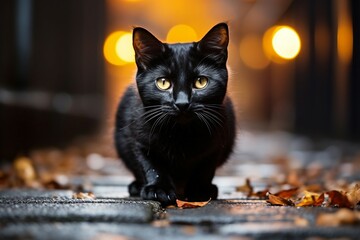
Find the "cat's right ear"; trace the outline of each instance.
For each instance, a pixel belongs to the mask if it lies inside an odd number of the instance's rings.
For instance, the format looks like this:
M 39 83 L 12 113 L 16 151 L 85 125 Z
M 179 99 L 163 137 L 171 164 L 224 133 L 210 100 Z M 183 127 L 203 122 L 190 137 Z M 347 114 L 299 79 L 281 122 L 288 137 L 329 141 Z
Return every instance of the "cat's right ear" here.
M 144 28 L 136 27 L 133 31 L 133 47 L 135 51 L 135 57 L 138 67 L 141 67 L 145 69 L 147 68 L 153 59 L 159 56 L 159 54 L 165 51 L 165 47 L 163 43 L 160 41 L 148 31 Z

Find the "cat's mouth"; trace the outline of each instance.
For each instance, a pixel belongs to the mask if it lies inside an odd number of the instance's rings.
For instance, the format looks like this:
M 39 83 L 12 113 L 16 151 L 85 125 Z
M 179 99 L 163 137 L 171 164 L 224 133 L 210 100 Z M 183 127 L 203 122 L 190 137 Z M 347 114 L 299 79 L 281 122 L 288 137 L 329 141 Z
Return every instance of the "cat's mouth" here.
M 192 112 L 186 111 L 181 111 L 177 112 L 175 119 L 177 123 L 184 124 L 186 124 L 192 122 L 194 118 L 194 114 L 190 113 Z

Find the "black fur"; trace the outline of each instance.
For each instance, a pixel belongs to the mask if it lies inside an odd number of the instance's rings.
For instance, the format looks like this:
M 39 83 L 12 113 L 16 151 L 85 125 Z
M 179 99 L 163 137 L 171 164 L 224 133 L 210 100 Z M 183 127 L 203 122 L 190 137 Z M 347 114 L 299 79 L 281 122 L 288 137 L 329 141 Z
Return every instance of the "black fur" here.
M 217 187 L 212 182 L 216 168 L 225 162 L 232 150 L 235 136 L 235 119 L 232 104 L 226 93 L 228 74 L 226 67 L 228 40 L 228 26 L 224 23 L 220 23 L 212 28 L 199 42 L 179 44 L 167 44 L 161 42 L 145 29 L 136 27 L 133 31 L 133 43 L 138 70 L 136 77 L 136 85 L 129 86 L 119 105 L 116 117 L 116 127 L 115 138 L 117 151 L 127 167 L 134 175 L 136 180 L 129 186 L 130 195 L 159 201 L 164 205 L 174 204 L 177 198 L 198 201 L 213 199 L 217 199 Z M 160 90 L 155 83 L 159 77 L 165 77 L 171 81 L 171 87 L 166 90 Z M 195 89 L 194 82 L 200 76 L 206 77 L 209 81 L 205 89 Z

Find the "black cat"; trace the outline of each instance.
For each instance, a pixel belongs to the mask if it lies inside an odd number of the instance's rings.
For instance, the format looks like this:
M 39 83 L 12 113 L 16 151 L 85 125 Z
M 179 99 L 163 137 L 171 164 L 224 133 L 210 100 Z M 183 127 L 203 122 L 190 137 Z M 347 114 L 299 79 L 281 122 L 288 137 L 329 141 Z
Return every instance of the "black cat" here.
M 132 85 L 128 88 L 119 105 L 116 117 L 116 127 L 115 138 L 117 151 L 127 167 L 135 175 L 135 181 L 129 185 L 130 195 L 159 201 L 164 205 L 174 204 L 177 198 L 192 201 L 201 201 L 217 198 L 218 190 L 212 183 L 216 168 L 225 162 L 232 150 L 235 136 L 235 117 L 231 101 L 226 95 L 228 76 L 226 65 L 229 37 L 227 24 L 221 23 L 212 28 L 199 42 L 172 44 L 163 43 L 146 30 L 142 28 L 134 28 L 133 33 L 133 44 L 137 66 L 136 85 Z

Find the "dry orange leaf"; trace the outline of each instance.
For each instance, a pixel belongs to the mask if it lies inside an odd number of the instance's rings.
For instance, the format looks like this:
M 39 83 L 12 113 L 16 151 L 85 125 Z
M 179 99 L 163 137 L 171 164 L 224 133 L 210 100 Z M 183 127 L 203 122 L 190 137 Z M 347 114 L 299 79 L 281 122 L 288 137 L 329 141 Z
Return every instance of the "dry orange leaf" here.
M 181 209 L 190 208 L 195 208 L 202 207 L 208 204 L 211 200 L 210 198 L 208 201 L 200 202 L 192 202 L 184 201 L 177 199 L 176 200 L 176 201 L 178 208 L 183 208 Z
M 325 193 L 324 194 L 324 200 L 322 205 L 328 207 L 339 207 L 352 208 L 353 206 L 349 201 L 346 195 L 346 194 L 340 192 L 335 190 L 331 191 L 329 191 Z
M 78 192 L 80 193 L 74 193 L 72 196 L 73 199 L 83 199 L 81 200 L 88 199 L 94 199 L 96 198 L 94 194 L 91 192 L 86 193 L 82 192 Z
M 275 195 L 279 197 L 287 199 L 297 194 L 298 193 L 298 189 L 300 188 L 296 187 L 294 188 L 292 188 L 287 190 L 283 190 L 278 192 L 273 195 Z
M 262 198 L 262 199 L 267 197 L 267 193 L 269 192 L 269 188 L 265 189 L 261 191 L 259 191 L 255 193 L 252 194 L 257 197 Z
M 253 193 L 253 187 L 251 186 L 250 179 L 248 178 L 246 178 L 245 183 L 244 185 L 236 187 L 236 191 L 239 192 L 245 193 L 248 196 L 246 197 L 250 197 Z
M 267 202 L 273 205 L 280 206 L 294 206 L 294 204 L 291 200 L 280 197 L 270 193 L 268 193 L 267 196 L 268 197 Z

